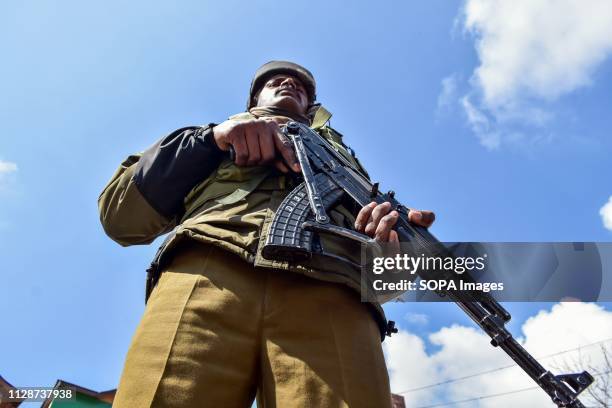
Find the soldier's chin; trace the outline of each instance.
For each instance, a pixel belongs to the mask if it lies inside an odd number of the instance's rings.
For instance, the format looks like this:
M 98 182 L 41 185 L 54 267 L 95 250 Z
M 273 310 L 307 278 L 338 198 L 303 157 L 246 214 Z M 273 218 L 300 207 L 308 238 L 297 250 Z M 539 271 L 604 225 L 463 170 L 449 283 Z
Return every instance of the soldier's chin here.
M 276 98 L 275 103 L 276 107 L 291 111 L 299 111 L 299 107 L 300 107 L 299 103 L 293 96 L 287 95 L 281 95 Z

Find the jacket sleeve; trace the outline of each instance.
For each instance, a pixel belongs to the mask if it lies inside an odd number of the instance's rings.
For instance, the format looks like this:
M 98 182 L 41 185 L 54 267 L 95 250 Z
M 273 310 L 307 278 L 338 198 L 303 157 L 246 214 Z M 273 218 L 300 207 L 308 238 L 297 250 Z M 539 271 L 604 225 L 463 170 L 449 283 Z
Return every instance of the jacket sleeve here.
M 213 140 L 212 124 L 206 127 L 188 127 L 176 130 L 156 143 L 141 154 L 128 157 L 121 165 L 103 191 L 98 200 L 98 204 L 101 223 L 108 236 L 123 246 L 149 243 L 159 236 L 171 230 L 184 212 L 184 198 L 194 186 L 209 176 L 220 163 L 223 153 Z

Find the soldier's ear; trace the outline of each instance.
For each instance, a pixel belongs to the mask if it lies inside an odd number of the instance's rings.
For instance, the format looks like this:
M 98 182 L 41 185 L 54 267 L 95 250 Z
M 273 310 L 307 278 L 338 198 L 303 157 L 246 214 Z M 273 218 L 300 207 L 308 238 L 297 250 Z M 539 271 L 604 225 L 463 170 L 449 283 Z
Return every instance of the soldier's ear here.
M 260 95 L 261 92 L 261 88 L 253 97 L 253 101 L 252 106 L 257 106 L 258 104 L 258 99 Z
M 247 109 L 249 109 L 258 105 L 258 99 L 260 95 L 261 91 L 261 89 L 259 89 L 255 94 L 249 95 L 249 97 Z
M 254 106 L 256 106 L 258 105 L 259 97 L 260 97 L 262 92 L 264 88 L 263 87 L 258 90 L 258 91 L 254 96 Z

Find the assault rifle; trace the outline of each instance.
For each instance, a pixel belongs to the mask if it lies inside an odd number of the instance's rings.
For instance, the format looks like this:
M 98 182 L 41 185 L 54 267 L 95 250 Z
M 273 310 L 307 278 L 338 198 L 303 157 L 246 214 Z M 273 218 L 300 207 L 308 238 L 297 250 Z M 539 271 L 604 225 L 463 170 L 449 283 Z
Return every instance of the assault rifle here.
M 314 234 L 333 234 L 364 244 L 372 243 L 370 238 L 357 232 L 331 224 L 327 211 L 342 199 L 350 198 L 360 208 L 373 201 L 380 203 L 388 201 L 400 215 L 395 227 L 401 243 L 409 243 L 416 253 L 442 255 L 445 247 L 425 228 L 410 223 L 408 219 L 408 209 L 396 200 L 393 192 L 383 193 L 378 189 L 378 183 L 373 184 L 356 170 L 353 165 L 334 149 L 331 144 L 308 126 L 295 122 L 289 122 L 282 131 L 292 140 L 303 174 L 303 181 L 291 191 L 281 204 L 272 222 L 262 254 L 267 259 L 298 262 L 319 256 L 335 256 L 324 253 L 320 245 L 313 245 Z M 491 344 L 502 349 L 546 392 L 558 407 L 584 408 L 584 406 L 576 397 L 595 380 L 588 372 L 554 375 L 535 360 L 513 337 L 504 325 L 512 316 L 487 292 L 474 297 L 459 291 L 445 290 L 437 294 L 449 297 L 477 324 L 491 337 Z M 416 271 L 422 279 L 432 278 L 425 271 Z M 391 324 L 386 335 L 398 331 Z

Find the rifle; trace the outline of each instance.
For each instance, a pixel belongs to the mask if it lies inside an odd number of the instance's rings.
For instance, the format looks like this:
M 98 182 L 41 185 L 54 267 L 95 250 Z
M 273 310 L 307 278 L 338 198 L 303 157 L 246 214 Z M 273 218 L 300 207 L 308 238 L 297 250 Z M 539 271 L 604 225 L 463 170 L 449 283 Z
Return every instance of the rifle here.
M 335 256 L 327 253 L 318 245 L 313 245 L 314 234 L 334 234 L 362 244 L 371 244 L 372 240 L 363 234 L 331 224 L 326 211 L 344 198 L 350 198 L 360 208 L 373 201 L 380 203 L 388 201 L 399 214 L 395 228 L 401 243 L 409 243 L 416 253 L 438 254 L 445 253 L 444 246 L 425 228 L 408 222 L 408 209 L 395 199 L 394 192 L 382 193 L 377 182 L 373 184 L 362 175 L 317 132 L 305 125 L 290 121 L 282 130 L 293 143 L 298 161 L 302 169 L 303 181 L 292 190 L 280 205 L 271 224 L 270 230 L 262 252 L 263 258 L 293 262 L 301 262 L 317 256 Z M 586 370 L 581 373 L 554 375 L 535 360 L 513 337 L 504 326 L 512 317 L 489 293 L 482 293 L 477 296 L 468 296 L 463 291 L 443 290 L 437 293 L 442 296 L 447 296 L 454 302 L 479 326 L 491 337 L 491 344 L 502 349 L 546 392 L 558 407 L 585 408 L 577 396 L 595 380 Z M 396 331 L 392 321 L 388 323 L 387 336 Z M 432 274 L 416 271 L 421 278 L 430 278 Z M 447 275 L 443 278 L 453 279 Z

